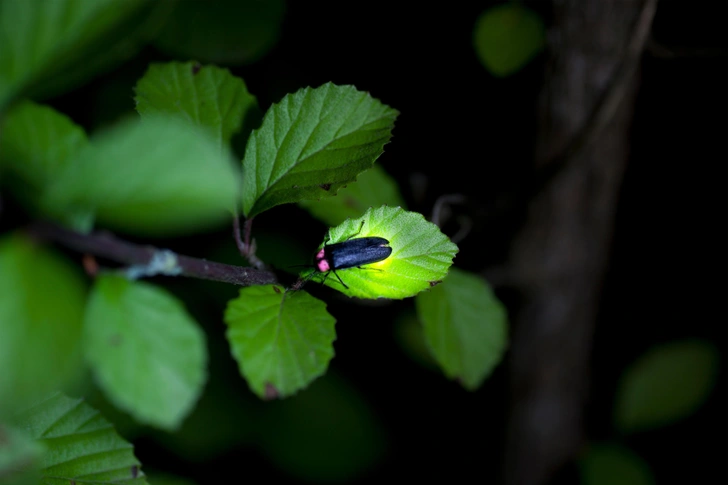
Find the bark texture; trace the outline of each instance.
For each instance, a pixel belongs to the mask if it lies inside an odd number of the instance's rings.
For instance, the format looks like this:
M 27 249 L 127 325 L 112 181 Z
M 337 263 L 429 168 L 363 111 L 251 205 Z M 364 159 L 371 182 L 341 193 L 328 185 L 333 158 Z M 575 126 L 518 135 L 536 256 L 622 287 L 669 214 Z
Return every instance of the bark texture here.
M 584 406 L 588 391 L 591 341 L 599 303 L 600 290 L 607 265 L 617 198 L 629 151 L 629 140 L 640 59 L 656 7 L 656 0 L 553 0 L 554 16 L 548 39 L 550 60 L 539 108 L 539 139 L 535 156 L 537 172 L 549 174 L 529 205 L 526 223 L 511 249 L 510 267 L 523 298 L 522 310 L 515 316 L 510 359 L 512 401 L 508 429 L 504 477 L 506 485 L 537 485 L 549 483 L 556 471 L 578 455 L 584 440 Z

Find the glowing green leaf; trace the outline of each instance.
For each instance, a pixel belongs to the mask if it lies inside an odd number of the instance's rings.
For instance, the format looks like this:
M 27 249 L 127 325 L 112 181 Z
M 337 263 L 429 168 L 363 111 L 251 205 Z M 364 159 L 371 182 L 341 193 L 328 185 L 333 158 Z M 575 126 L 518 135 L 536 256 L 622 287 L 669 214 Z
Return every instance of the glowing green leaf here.
M 49 202 L 65 207 L 84 207 L 95 211 L 99 223 L 126 231 L 148 235 L 169 236 L 209 229 L 229 220 L 236 203 L 239 186 L 239 176 L 228 150 L 222 150 L 212 137 L 201 129 L 174 117 L 150 116 L 142 120 L 130 119 L 109 129 L 92 140 L 91 147 L 61 175 L 49 196 Z
M 474 33 L 474 42 L 476 53 L 483 64 L 494 76 L 505 77 L 518 71 L 545 47 L 545 28 L 541 19 L 536 13 L 517 2 L 513 1 L 487 9 L 477 20 Z
M 372 168 L 360 174 L 356 181 L 340 189 L 334 197 L 327 197 L 317 201 L 308 200 L 299 202 L 299 206 L 309 211 L 313 216 L 329 225 L 338 225 L 348 218 L 354 218 L 358 217 L 371 207 L 378 207 L 385 204 L 394 207 L 400 206 L 404 208 L 405 204 L 395 181 L 376 163 Z
M 240 130 L 246 113 L 257 105 L 256 98 L 249 93 L 243 80 L 230 74 L 228 70 L 212 66 L 202 67 L 193 62 L 182 63 L 172 62 L 165 64 L 152 64 L 142 78 L 138 82 L 135 88 L 136 109 L 142 116 L 164 114 L 177 116 L 209 130 L 220 146 L 229 144 L 231 136 Z
M 334 353 L 333 348 L 335 319 L 326 311 L 326 304 L 302 291 L 288 292 L 278 286 L 267 285 L 242 288 L 238 297 L 229 302 L 225 314 L 225 321 L 228 326 L 227 337 L 242 374 L 246 379 L 251 389 L 259 396 L 267 399 L 289 396 L 306 387 L 317 377 L 325 372 Z
M 40 443 L 45 449 L 41 465 L 42 483 L 52 485 L 82 484 L 87 485 L 127 484 L 140 485 L 147 483 L 144 474 L 140 469 L 140 463 L 133 454 L 133 447 L 116 433 L 112 425 L 95 410 L 79 399 L 71 399 L 59 393 L 55 393 L 24 411 L 16 420 L 14 424 Z
M 436 225 L 425 220 L 420 213 L 406 211 L 399 207 L 395 208 L 384 206 L 374 209 L 370 209 L 362 216 L 356 219 L 349 219 L 338 226 L 329 230 L 327 244 L 339 243 L 354 237 L 381 237 L 388 240 L 392 251 L 389 257 L 379 262 L 336 271 L 337 275 L 322 273 L 315 274 L 312 280 L 319 281 L 351 297 L 375 299 L 380 298 L 400 299 L 410 297 L 439 283 L 446 275 L 458 248 L 439 229 Z M 301 275 L 305 278 L 312 274 L 308 271 Z M 347 285 L 348 289 L 343 286 L 339 278 Z
M 718 372 L 719 357 L 715 348 L 710 343 L 694 340 L 672 342 L 656 346 L 643 355 L 627 369 L 622 377 L 616 398 L 615 411 L 616 425 L 623 433 L 662 426 L 692 414 L 707 398 L 715 384 Z
M 501 360 L 507 344 L 507 315 L 504 307 L 483 279 L 475 275 L 452 267 L 448 277 L 439 285 L 426 292 L 419 294 L 416 299 L 418 315 L 423 324 L 425 338 L 429 348 L 448 378 L 458 380 L 465 388 L 473 390 L 479 387 L 484 380 Z
M 98 278 L 91 294 L 86 313 L 84 331 L 84 351 L 100 386 L 115 405 L 131 414 L 139 421 L 169 430 L 177 428 L 193 407 L 202 391 L 206 377 L 207 358 L 204 335 L 181 302 L 159 287 L 143 282 L 131 282 L 121 277 L 108 275 Z
M 21 235 L 11 235 L 0 239 L 0 370 L 0 414 L 8 413 L 54 390 L 60 389 L 76 382 L 82 370 L 81 337 L 86 290 L 83 278 L 66 259 L 45 248 L 35 241 Z
M 316 199 L 334 194 L 340 187 L 354 181 L 358 174 L 371 167 L 391 137 L 391 131 L 398 112 L 350 86 L 338 86 L 328 83 L 316 88 L 306 88 L 285 97 L 267 111 L 261 127 L 253 132 L 248 141 L 243 162 L 243 211 L 248 218 L 280 204 L 298 202 L 305 199 Z

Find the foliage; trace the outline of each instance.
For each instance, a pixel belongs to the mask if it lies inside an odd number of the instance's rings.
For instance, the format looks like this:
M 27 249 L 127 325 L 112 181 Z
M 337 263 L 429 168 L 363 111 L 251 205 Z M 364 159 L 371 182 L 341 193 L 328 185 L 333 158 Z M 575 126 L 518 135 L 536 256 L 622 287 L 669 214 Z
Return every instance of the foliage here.
M 77 240 L 92 241 L 91 231 L 113 231 L 131 239 L 164 238 L 167 245 L 188 238 L 198 243 L 243 215 L 246 223 L 241 252 L 254 265 L 258 256 L 280 282 L 235 288 L 205 287 L 191 296 L 171 278 L 137 282 L 137 277 L 159 274 L 146 265 L 113 271 L 107 261 L 85 260 L 90 280 L 83 277 L 71 252 L 60 253 L 31 229 L 0 235 L 0 481 L 8 483 L 124 483 L 148 483 L 131 446 L 98 411 L 81 399 L 99 392 L 110 416 L 133 423 L 139 433 L 158 433 L 196 451 L 208 445 L 197 433 L 219 419 L 250 427 L 245 436 L 273 461 L 312 481 L 346 480 L 382 458 L 386 441 L 376 417 L 350 383 L 329 372 L 338 330 L 356 320 L 358 305 L 390 305 L 404 316 L 400 337 L 419 363 L 433 368 L 469 391 L 477 391 L 500 363 L 508 345 L 508 317 L 504 306 L 480 275 L 451 265 L 459 249 L 439 227 L 408 207 L 397 181 L 376 162 L 390 141 L 399 112 L 362 89 L 330 82 L 293 89 L 266 109 L 261 121 L 258 100 L 238 73 L 209 63 L 252 64 L 270 50 L 279 36 L 284 3 L 243 0 L 200 10 L 196 2 L 157 2 L 149 0 L 0 0 L 0 188 L 35 221 L 51 220 L 72 231 Z M 615 428 L 624 434 L 665 426 L 697 411 L 716 383 L 718 351 L 701 341 L 666 344 L 647 353 L 625 372 L 615 404 Z M 301 251 L 296 231 L 283 226 L 275 238 L 252 226 L 253 219 L 273 220 L 281 205 L 290 204 L 310 228 L 317 219 L 329 227 L 316 252 L 357 237 L 385 238 L 392 254 L 378 262 L 324 272 L 309 267 L 289 286 L 282 268 L 270 267 Z M 545 47 L 545 27 L 536 13 L 514 1 L 485 10 L 472 32 L 476 56 L 493 75 L 501 78 L 519 71 Z M 41 102 L 80 87 L 128 59 L 149 43 L 180 60 L 152 64 L 125 88 L 137 111 L 97 129 L 72 119 L 58 106 Z M 618 444 L 592 445 L 580 463 L 584 482 L 652 483 L 649 469 L 634 452 Z M 220 371 L 210 361 L 221 356 L 234 359 L 237 387 L 205 389 Z M 124 263 L 96 233 L 97 256 Z M 230 407 L 211 410 L 205 392 L 220 393 Z M 229 435 L 243 432 L 233 427 L 218 431 L 221 441 L 236 443 Z M 216 305 L 200 311 L 200 294 Z M 211 260 L 209 248 L 200 243 L 200 256 Z M 239 268 L 242 256 L 236 252 L 229 262 Z M 236 154 L 235 136 L 243 141 L 244 150 Z M 333 300 L 349 310 L 333 312 Z M 162 274 L 177 275 L 174 263 Z M 373 370 L 379 348 L 371 348 Z M 255 401 L 238 400 L 240 391 Z

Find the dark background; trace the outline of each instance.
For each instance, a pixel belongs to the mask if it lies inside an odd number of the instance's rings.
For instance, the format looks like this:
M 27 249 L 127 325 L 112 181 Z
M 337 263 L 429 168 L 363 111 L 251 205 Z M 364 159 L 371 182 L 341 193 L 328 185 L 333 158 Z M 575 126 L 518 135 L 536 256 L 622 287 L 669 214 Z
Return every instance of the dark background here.
M 726 469 L 726 251 L 726 95 L 726 2 L 680 2 L 660 1 L 653 27 L 653 39 L 679 53 L 671 59 L 645 52 L 631 135 L 631 151 L 621 191 L 607 277 L 602 295 L 592 358 L 587 434 L 594 442 L 617 438 L 611 427 L 612 404 L 618 380 L 625 367 L 654 344 L 691 337 L 713 340 L 722 353 L 720 383 L 699 413 L 668 427 L 631 436 L 624 441 L 650 464 L 658 483 L 724 480 Z M 545 54 L 508 79 L 493 78 L 479 62 L 472 46 L 472 31 L 477 15 L 494 2 L 451 6 L 444 4 L 402 6 L 380 1 L 342 7 L 341 2 L 288 2 L 278 43 L 260 61 L 230 70 L 244 79 L 264 110 L 288 92 L 329 82 L 353 85 L 401 112 L 391 141 L 378 161 L 399 183 L 410 209 L 429 215 L 438 196 L 464 193 L 470 202 L 454 209 L 476 221 L 471 234 L 461 243 L 456 265 L 479 274 L 505 262 L 509 245 L 524 218 L 524 207 L 494 205 L 530 177 L 537 128 L 536 105 L 545 66 Z M 477 392 L 468 392 L 409 357 L 397 342 L 395 320 L 411 310 L 411 302 L 355 307 L 326 288 L 306 288 L 325 302 L 337 320 L 336 354 L 330 373 L 355 390 L 353 401 L 362 401 L 382 434 L 382 456 L 350 481 L 371 482 L 384 479 L 496 481 L 501 473 L 507 410 L 508 365 L 501 365 Z M 355 445 L 328 442 L 337 400 L 303 400 L 298 408 L 282 403 L 261 403 L 249 393 L 225 347 L 220 317 L 225 299 L 236 292 L 224 286 L 164 281 L 175 292 L 192 297 L 185 302 L 207 329 L 213 363 L 210 375 L 230 391 L 219 400 L 240 404 L 240 421 L 215 423 L 212 428 L 240 426 L 241 441 L 204 459 L 191 460 L 168 449 L 159 438 L 142 432 L 135 438 L 136 453 L 146 468 L 166 470 L 208 484 L 235 479 L 298 480 L 267 459 L 259 444 L 273 437 L 325 460 L 337 461 L 336 451 L 356 453 Z M 50 102 L 90 131 L 133 109 L 132 87 L 151 61 L 177 60 L 150 46 L 118 69 Z M 256 219 L 256 231 L 294 235 L 304 255 L 315 248 L 326 228 L 295 207 L 279 207 Z M 205 256 L 205 249 L 230 243 L 227 232 L 159 243 L 189 254 Z M 520 296 L 492 282 L 511 312 L 517 310 Z M 568 467 L 552 478 L 555 483 L 576 483 L 576 469 Z M 549 1 L 528 3 L 549 21 Z M 424 197 L 416 198 L 412 182 L 425 187 Z M 309 424 L 284 426 L 286 411 L 297 417 L 290 422 Z

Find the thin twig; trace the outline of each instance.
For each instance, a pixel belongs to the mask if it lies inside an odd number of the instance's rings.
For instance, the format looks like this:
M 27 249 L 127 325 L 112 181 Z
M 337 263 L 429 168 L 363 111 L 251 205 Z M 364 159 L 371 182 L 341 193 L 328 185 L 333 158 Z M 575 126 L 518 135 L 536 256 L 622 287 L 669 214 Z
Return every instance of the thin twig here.
M 445 209 L 454 204 L 461 204 L 465 202 L 465 197 L 461 194 L 447 194 L 441 196 L 435 201 L 431 217 L 432 222 L 439 227 L 441 227 L 443 223 Z
M 29 231 L 37 238 L 55 242 L 75 251 L 108 259 L 121 263 L 132 265 L 127 271 L 127 276 L 134 278 L 162 275 L 182 276 L 246 286 L 277 283 L 275 274 L 269 271 L 214 262 L 177 254 L 169 250 L 156 248 L 152 246 L 135 244 L 120 239 L 108 233 L 82 234 L 48 222 L 37 222 L 30 226 Z

